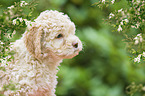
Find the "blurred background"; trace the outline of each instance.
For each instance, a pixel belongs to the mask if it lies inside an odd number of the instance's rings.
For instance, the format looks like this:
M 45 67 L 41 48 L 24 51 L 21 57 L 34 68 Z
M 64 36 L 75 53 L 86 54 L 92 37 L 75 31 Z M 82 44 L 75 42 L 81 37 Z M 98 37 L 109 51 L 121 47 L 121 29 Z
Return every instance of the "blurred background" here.
M 56 90 L 56 95 L 59 96 L 126 96 L 126 87 L 132 82 L 141 82 L 145 79 L 144 75 L 144 71 L 140 70 L 141 66 L 130 63 L 127 52 L 125 50 L 125 44 L 122 40 L 121 34 L 120 36 L 118 32 L 112 32 L 111 29 L 112 29 L 103 19 L 107 18 L 108 14 L 115 9 L 119 9 L 125 6 L 124 4 L 125 0 L 119 0 L 123 2 L 117 4 L 112 8 L 100 10 L 97 6 L 91 5 L 100 0 L 37 0 L 38 4 L 34 12 L 33 11 L 33 16 L 36 17 L 43 11 L 48 10 L 57 10 L 62 12 L 68 15 L 75 24 L 76 26 L 76 34 L 81 40 L 83 44 L 83 49 L 80 54 L 72 59 L 68 59 L 64 60 L 60 67 L 60 71 L 58 73 L 58 84 Z M 14 4 L 14 2 L 18 2 L 21 0 L 0 0 L 0 4 L 4 5 L 0 8 L 4 9 Z M 29 2 L 33 0 L 23 0 Z M 22 32 L 19 33 L 22 34 Z

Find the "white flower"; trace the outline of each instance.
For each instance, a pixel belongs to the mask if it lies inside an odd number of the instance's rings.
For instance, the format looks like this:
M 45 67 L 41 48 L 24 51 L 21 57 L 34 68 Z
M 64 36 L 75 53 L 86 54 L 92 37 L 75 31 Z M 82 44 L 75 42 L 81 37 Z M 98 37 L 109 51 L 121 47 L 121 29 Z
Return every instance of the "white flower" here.
M 14 5 L 13 5 L 9 7 L 7 8 L 10 9 L 14 8 Z
M 137 23 L 136 25 L 137 27 L 135 28 L 139 28 L 140 24 L 141 23 Z
M 136 35 L 140 37 L 142 35 L 140 34 L 142 33 Z
M 135 26 L 131 25 L 131 28 L 137 28 Z
M 0 39 L 0 44 L 5 44 L 1 41 Z
M 145 57 L 145 52 L 143 52 L 142 56 Z
M 123 20 L 127 23 L 130 21 L 127 19 Z
M 122 25 L 123 25 L 123 20 L 119 23 Z
M 22 17 L 20 18 L 18 18 L 21 23 L 23 21 Z
M 136 46 L 139 42 L 139 40 L 135 40 L 135 44 Z
M 123 11 L 123 8 L 119 9 L 121 10 L 117 10 L 119 11 L 117 12 L 122 14 L 122 18 L 126 18 L 127 16 L 128 15 L 124 13 L 128 10 Z
M 125 21 L 125 23 L 128 23 L 130 21 L 127 19 L 125 19 L 121 21 L 120 24 L 123 25 L 123 21 Z
M 115 16 L 113 13 L 110 13 L 109 15 L 109 19 Z
M 141 37 L 141 33 L 136 35 L 138 36 L 136 37 L 138 37 L 140 42 L 144 41 L 143 40 L 142 35 Z
M 101 2 L 105 4 L 105 0 L 101 0 L 103 1 Z
M 137 58 L 134 58 L 134 62 L 135 62 L 139 63 L 140 61 L 141 54 L 139 54 Z
M 138 43 L 143 41 L 143 39 L 141 35 L 141 32 L 140 34 L 136 34 L 138 35 L 134 38 L 135 41 L 135 45 L 139 44 Z
M 115 0 L 112 0 L 111 3 L 114 4 Z
M 19 18 L 17 16 L 17 18 L 13 20 L 13 25 L 15 25 L 17 20 L 20 20 L 18 21 L 23 22 L 23 20 L 26 20 L 21 18 L 23 17 Z
M 136 23 L 138 24 L 134 24 L 137 26 L 131 25 L 132 28 L 134 28 L 138 29 L 140 25 L 140 23 Z
M 122 12 L 123 9 L 121 8 L 122 9 L 118 10 L 118 12 Z
M 23 5 L 27 5 L 29 4 L 24 1 L 21 1 L 20 6 L 22 7 Z
M 122 28 L 120 24 L 119 27 L 117 30 L 118 31 L 122 31 Z
M 18 19 L 14 19 L 13 21 L 13 25 L 17 24 L 16 23 L 16 20 Z
M 10 10 L 7 11 L 11 14 L 9 15 L 13 15 L 13 10 L 11 10 L 12 9 L 14 8 L 14 5 L 11 6 L 7 8 L 10 9 Z

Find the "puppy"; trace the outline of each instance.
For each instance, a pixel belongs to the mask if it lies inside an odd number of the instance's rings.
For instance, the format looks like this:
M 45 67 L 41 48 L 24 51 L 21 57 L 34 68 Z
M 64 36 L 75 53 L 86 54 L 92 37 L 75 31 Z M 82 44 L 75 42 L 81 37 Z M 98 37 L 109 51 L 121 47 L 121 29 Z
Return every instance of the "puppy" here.
M 14 60 L 10 63 L 10 61 L 7 65 L 6 62 L 0 63 L 0 67 L 5 67 L 6 71 L 4 71 L 0 70 L 0 87 L 2 87 L 5 85 L 14 84 L 16 88 L 16 90 L 11 90 L 7 89 L 2 92 L 5 96 L 56 96 L 55 94 L 55 90 L 57 83 L 57 77 L 56 75 L 58 71 L 58 67 L 62 60 L 67 58 L 71 58 L 77 55 L 82 49 L 82 44 L 78 37 L 75 34 L 75 27 L 74 23 L 70 20 L 68 16 L 60 12 L 49 10 L 51 11 L 46 10 L 40 14 L 40 16 L 28 25 L 26 30 L 21 39 L 20 39 L 13 43 L 12 48 L 15 52 L 14 56 Z

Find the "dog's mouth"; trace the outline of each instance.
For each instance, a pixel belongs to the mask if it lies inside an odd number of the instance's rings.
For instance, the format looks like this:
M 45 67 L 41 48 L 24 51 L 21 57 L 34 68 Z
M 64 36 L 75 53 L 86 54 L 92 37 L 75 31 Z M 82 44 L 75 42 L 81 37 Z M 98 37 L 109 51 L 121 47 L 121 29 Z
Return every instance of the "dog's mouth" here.
M 66 47 L 59 49 L 57 49 L 54 53 L 59 57 L 63 59 L 70 59 L 74 57 L 79 54 L 79 53 L 82 49 L 82 45 L 80 42 L 79 44 L 72 46 L 68 46 L 66 49 Z
M 67 52 L 67 54 L 64 54 L 60 56 L 64 59 L 70 59 L 74 57 L 79 54 L 79 52 L 83 49 L 79 49 L 75 50 L 73 52 L 71 51 L 72 52 Z
M 73 54 L 69 55 L 71 54 L 67 55 L 63 55 L 62 58 L 65 59 L 70 59 L 74 57 L 80 53 L 75 53 L 77 54 Z

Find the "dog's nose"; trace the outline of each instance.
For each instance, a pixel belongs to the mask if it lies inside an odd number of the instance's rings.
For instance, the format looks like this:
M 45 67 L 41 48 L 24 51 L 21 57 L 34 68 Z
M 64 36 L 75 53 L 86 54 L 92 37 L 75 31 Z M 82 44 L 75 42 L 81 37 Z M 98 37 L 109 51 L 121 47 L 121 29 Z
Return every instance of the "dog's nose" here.
M 78 48 L 78 42 L 73 42 L 72 45 L 74 48 Z

